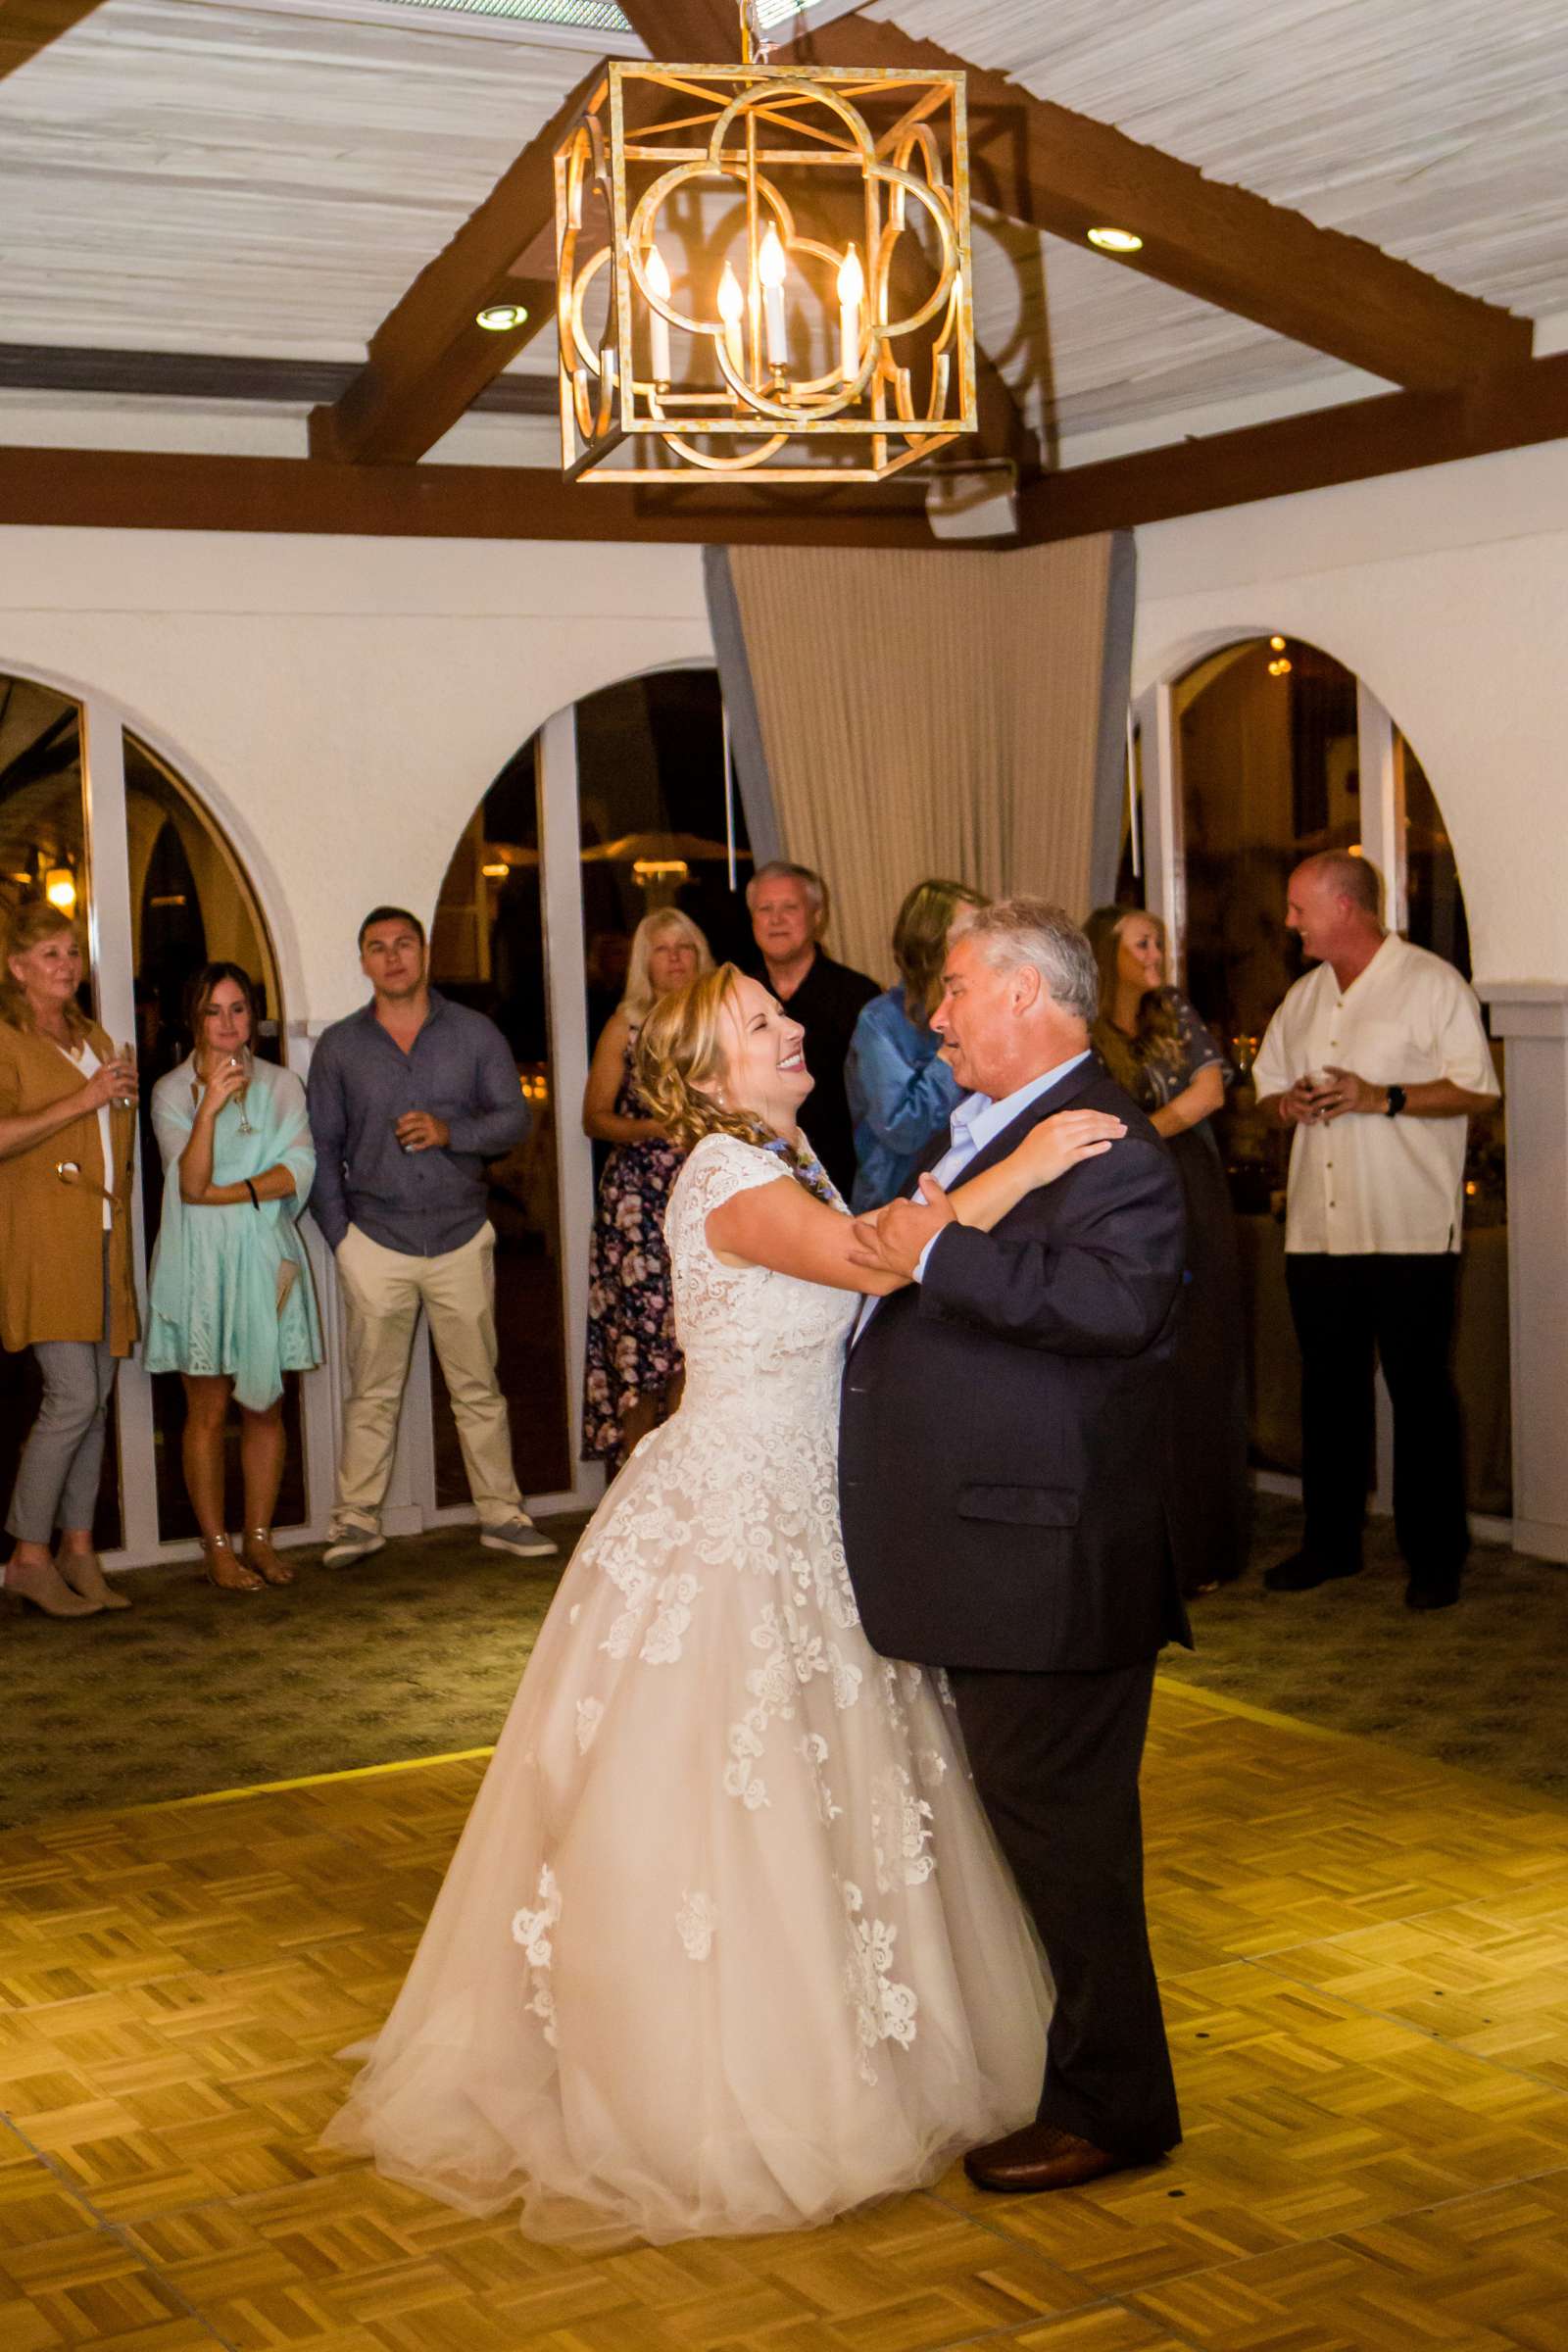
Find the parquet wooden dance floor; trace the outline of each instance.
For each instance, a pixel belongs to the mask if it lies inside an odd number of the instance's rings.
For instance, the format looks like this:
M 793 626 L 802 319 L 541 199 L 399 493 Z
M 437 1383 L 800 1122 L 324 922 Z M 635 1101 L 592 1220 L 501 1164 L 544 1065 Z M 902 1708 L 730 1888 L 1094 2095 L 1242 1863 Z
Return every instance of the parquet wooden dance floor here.
M 1568 1809 L 1393 1751 L 1260 1716 L 1189 1687 L 1160 1687 L 1147 1777 L 1152 1906 L 1189 2137 L 1173 2163 L 1067 2194 L 1007 2201 L 973 2192 L 956 2170 L 933 2189 L 805 2236 L 627 2251 L 591 2260 L 526 2243 L 510 2221 L 472 2222 L 314 2149 L 347 2079 L 331 2053 L 377 2023 L 394 1991 L 483 1765 L 480 1757 L 61 1823 L 0 1840 L 0 2352 L 113 2346 L 115 2352 L 898 2352 L 983 2345 L 1026 2352 L 1419 2352 L 1568 2351 Z

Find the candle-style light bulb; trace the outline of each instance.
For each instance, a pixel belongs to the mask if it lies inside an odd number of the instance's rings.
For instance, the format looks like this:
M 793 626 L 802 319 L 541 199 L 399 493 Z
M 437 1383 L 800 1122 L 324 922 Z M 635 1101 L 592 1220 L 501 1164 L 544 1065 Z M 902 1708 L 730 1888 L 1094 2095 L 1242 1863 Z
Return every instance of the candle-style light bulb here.
M 771 366 L 781 368 L 786 364 L 787 352 L 783 288 L 787 270 L 786 256 L 775 225 L 770 222 L 759 251 L 758 271 L 762 291 L 766 359 Z
M 864 273 L 854 244 L 848 250 L 838 271 L 837 282 L 840 309 L 841 373 L 846 382 L 854 381 L 860 369 L 860 314 L 864 291 Z
M 744 293 L 730 262 L 726 259 L 717 289 L 717 307 L 722 323 L 725 350 L 736 376 L 745 376 L 741 327 L 745 306 Z
M 669 325 L 662 314 L 650 305 L 650 341 L 652 373 L 656 384 L 667 385 L 671 377 Z M 668 301 L 672 289 L 666 265 L 657 242 L 648 247 L 644 263 L 644 272 L 650 292 L 660 300 Z

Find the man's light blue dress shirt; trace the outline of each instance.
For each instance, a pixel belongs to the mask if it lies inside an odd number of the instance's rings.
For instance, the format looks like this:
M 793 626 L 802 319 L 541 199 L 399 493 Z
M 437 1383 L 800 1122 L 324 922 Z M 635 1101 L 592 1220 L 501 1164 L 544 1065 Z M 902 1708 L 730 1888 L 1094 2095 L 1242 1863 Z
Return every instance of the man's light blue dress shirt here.
M 950 1123 L 951 1149 L 929 1173 L 947 1189 L 973 1159 L 1028 1107 L 1090 1057 L 1087 1049 L 1033 1079 L 999 1101 L 979 1092 L 968 1095 L 954 1110 Z M 931 1250 L 943 1237 L 944 1227 L 927 1242 L 913 1270 L 913 1281 L 921 1282 Z M 853 1338 L 858 1340 L 881 1300 L 868 1297 L 861 1310 Z M 920 1199 L 917 1183 L 909 1198 Z

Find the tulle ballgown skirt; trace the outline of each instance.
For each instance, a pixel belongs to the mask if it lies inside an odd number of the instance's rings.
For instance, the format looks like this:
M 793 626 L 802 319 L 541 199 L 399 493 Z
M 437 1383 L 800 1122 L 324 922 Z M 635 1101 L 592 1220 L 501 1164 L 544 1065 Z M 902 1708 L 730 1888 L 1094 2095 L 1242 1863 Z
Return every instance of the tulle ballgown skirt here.
M 327 2142 L 370 2155 L 382 2172 L 476 2214 L 518 2203 L 527 2234 L 585 2245 L 797 2229 L 937 2177 L 962 2149 L 1029 2121 L 1039 2095 L 1051 1996 L 1036 1943 L 967 1776 L 954 1714 L 939 1678 L 878 1658 L 859 1630 L 838 1542 L 831 1436 L 784 1448 L 764 1417 L 715 1440 L 693 1404 L 642 1444 L 606 1499 L 564 1579 L 403 1991 Z

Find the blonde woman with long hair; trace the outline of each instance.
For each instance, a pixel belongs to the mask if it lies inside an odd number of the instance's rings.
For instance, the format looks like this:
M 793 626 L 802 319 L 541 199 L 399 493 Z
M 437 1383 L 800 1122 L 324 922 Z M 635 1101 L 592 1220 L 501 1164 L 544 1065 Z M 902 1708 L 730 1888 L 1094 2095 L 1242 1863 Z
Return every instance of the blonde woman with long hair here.
M 598 1040 L 585 1090 L 582 1126 L 591 1139 L 612 1145 L 600 1179 L 590 1250 L 582 1456 L 619 1466 L 640 1440 L 678 1404 L 682 1370 L 675 1333 L 663 1225 L 668 1200 L 683 1155 L 652 1116 L 638 1089 L 633 1059 L 642 1024 L 659 1001 L 713 966 L 706 936 L 684 912 L 671 906 L 644 916 L 633 937 L 625 994 Z
M 129 1605 L 104 1577 L 92 1534 L 111 1397 L 119 1363 L 130 1353 L 138 1333 L 129 1228 L 137 1081 L 135 1063 L 75 1004 L 84 966 L 80 945 L 70 917 L 44 901 L 20 907 L 8 921 L 0 971 L 0 1344 L 9 1351 L 31 1348 L 43 1384 L 42 1402 L 22 1455 L 5 1526 L 15 1544 L 3 1579 L 7 1598 L 59 1618 Z
M 808 2228 L 871 2199 L 932 2181 L 964 2147 L 1034 2113 L 1051 1997 L 1033 1936 L 966 1773 L 945 1678 L 875 1655 L 860 1626 L 840 1536 L 836 1461 L 841 1368 L 858 1314 L 903 1282 L 857 1263 L 853 1223 L 799 1124 L 812 1083 L 797 1023 L 761 984 L 726 964 L 654 1004 L 639 1032 L 638 1080 L 651 1113 L 686 1152 L 666 1223 L 687 1386 L 680 1412 L 646 1441 L 602 1503 L 564 1579 L 404 1990 L 330 2140 L 473 2213 L 519 2201 L 528 2234 L 589 2245 Z M 952 1197 L 961 1221 L 982 1226 L 1124 1133 L 1119 1119 L 1086 1110 L 1039 1122 L 1024 1145 Z

